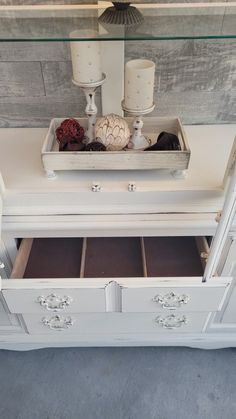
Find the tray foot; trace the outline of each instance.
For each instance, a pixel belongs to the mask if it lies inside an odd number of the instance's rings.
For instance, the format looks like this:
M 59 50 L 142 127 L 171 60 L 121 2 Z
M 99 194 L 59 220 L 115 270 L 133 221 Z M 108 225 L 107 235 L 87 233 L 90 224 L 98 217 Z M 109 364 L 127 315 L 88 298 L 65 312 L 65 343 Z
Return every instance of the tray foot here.
M 171 173 L 174 178 L 179 179 L 185 179 L 187 175 L 187 171 L 185 170 L 173 170 Z
M 48 179 L 53 180 L 57 178 L 57 177 L 56 173 L 52 170 L 46 170 L 46 175 Z

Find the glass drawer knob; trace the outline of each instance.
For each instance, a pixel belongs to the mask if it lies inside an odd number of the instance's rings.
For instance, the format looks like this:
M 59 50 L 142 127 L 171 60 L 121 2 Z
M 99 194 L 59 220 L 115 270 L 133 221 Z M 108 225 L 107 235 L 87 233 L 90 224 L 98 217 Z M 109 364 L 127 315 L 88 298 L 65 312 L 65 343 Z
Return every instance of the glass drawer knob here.
M 101 190 L 101 186 L 99 182 L 93 182 L 91 188 L 92 192 L 100 192 Z
M 136 186 L 135 182 L 129 182 L 128 185 L 128 191 L 131 192 L 135 192 L 137 190 L 137 186 Z

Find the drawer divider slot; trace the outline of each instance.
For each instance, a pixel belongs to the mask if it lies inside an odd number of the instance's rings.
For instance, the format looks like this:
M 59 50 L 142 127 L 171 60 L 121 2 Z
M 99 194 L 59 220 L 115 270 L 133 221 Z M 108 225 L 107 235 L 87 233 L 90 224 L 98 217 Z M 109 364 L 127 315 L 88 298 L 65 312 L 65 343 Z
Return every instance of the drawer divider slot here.
M 209 254 L 209 250 L 210 250 L 206 237 L 195 237 L 195 240 L 202 266 L 203 270 L 205 270 L 206 265 L 208 256 Z
M 20 247 L 15 260 L 11 275 L 11 279 L 21 279 L 25 276 L 24 275 L 28 261 L 30 254 L 33 242 L 33 238 L 27 238 L 23 239 L 20 245 Z
M 147 267 L 146 252 L 145 246 L 145 242 L 143 237 L 140 237 L 141 251 L 142 259 L 143 271 L 143 275 L 144 277 L 148 277 Z
M 80 278 L 84 278 L 85 266 L 86 261 L 87 245 L 87 238 L 84 238 L 83 241 L 81 256 L 80 273 Z

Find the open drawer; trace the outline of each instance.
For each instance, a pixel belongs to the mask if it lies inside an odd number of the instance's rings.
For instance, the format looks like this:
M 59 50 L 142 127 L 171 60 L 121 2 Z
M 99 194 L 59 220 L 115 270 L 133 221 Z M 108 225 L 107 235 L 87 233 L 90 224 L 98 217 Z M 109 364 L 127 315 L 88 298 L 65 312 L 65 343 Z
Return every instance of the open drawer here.
M 120 279 L 122 308 L 122 312 L 157 312 L 175 310 L 189 312 L 208 312 L 220 310 L 224 301 L 231 282 L 231 278 L 214 277 L 206 283 L 201 282 L 209 252 L 208 240 L 204 237 L 147 237 L 141 239 L 141 251 L 143 267 L 143 274 L 144 278 L 140 280 L 135 279 L 125 280 Z
M 193 312 L 206 312 L 219 310 L 223 302 L 230 283 L 230 279 L 215 277 L 206 283 L 202 283 L 202 277 L 207 255 L 209 248 L 205 237 L 150 237 L 144 238 L 135 237 L 81 238 L 41 239 L 24 239 L 21 244 L 10 279 L 3 281 L 3 294 L 11 313 L 38 313 L 46 310 L 51 311 L 64 311 L 73 313 L 88 312 L 122 311 L 131 312 L 153 312 L 165 310 L 177 310 Z M 115 281 L 118 285 L 112 288 Z
M 84 257 L 84 252 L 83 239 L 67 238 L 47 239 L 23 239 L 20 245 L 19 250 L 13 268 L 10 279 L 2 281 L 3 294 L 9 308 L 12 313 L 37 313 L 49 311 L 54 312 L 106 312 L 106 281 L 97 279 L 84 281 L 83 277 Z

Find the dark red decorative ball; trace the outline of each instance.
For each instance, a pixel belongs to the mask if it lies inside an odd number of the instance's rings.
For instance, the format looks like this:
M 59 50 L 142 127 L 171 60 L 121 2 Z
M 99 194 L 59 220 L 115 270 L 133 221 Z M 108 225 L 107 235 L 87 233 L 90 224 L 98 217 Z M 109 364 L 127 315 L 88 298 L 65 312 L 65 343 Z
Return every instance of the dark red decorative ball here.
M 61 142 L 65 143 L 77 141 L 78 142 L 82 142 L 82 141 L 84 137 L 84 129 L 79 123 L 79 122 L 72 118 L 69 118 L 64 120 L 61 124 L 56 130 L 56 137 L 58 142 L 61 143 Z

